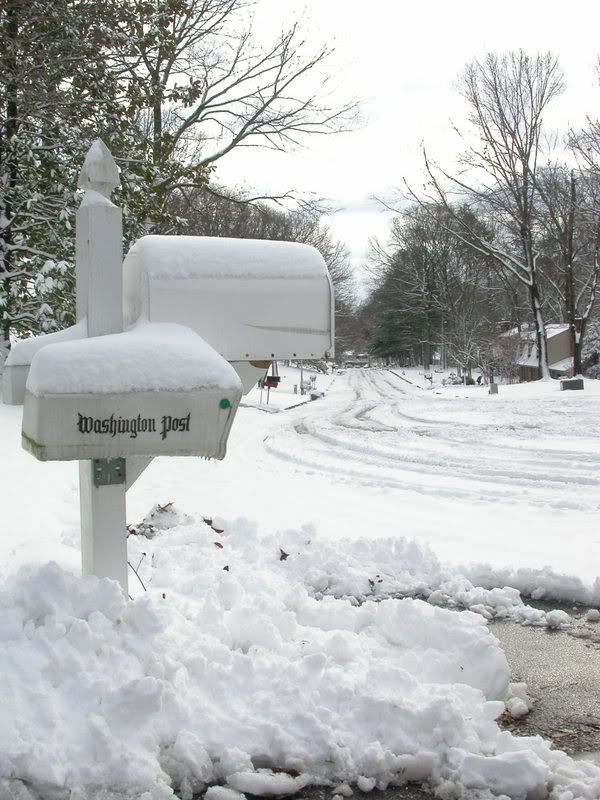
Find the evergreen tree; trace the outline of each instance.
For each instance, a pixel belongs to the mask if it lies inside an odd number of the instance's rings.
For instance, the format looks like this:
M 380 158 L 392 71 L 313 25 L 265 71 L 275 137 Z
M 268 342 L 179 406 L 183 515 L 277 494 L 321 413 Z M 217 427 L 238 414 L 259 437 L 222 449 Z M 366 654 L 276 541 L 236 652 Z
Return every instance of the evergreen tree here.
M 75 190 L 79 170 L 90 141 L 100 135 L 115 141 L 127 127 L 122 108 L 117 105 L 117 84 L 103 58 L 108 41 L 107 28 L 98 5 L 90 0 L 55 0 L 51 5 L 42 0 L 7 0 L 0 8 L 0 308 L 2 321 L 0 352 L 7 352 L 12 334 L 22 335 L 61 327 L 73 320 L 74 247 L 73 220 L 76 205 Z
M 431 364 L 435 350 L 442 361 L 451 361 L 467 371 L 480 362 L 496 332 L 496 322 L 505 315 L 504 290 L 496 286 L 493 265 L 485 255 L 476 252 L 453 234 L 452 228 L 458 220 L 491 239 L 494 231 L 471 210 L 463 207 L 449 209 L 443 204 L 431 205 L 426 208 L 418 204 L 403 211 L 392 222 L 389 249 L 375 245 L 371 256 L 374 290 L 370 303 L 376 320 L 373 327 L 373 346 L 377 354 L 423 364 L 427 369 Z

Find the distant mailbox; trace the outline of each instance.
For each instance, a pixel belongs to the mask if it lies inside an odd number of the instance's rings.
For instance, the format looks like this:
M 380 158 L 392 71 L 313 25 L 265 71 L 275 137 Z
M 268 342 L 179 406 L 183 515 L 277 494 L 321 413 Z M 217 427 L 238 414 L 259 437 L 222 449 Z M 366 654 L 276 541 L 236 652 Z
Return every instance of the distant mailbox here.
M 584 382 L 582 378 L 569 378 L 560 380 L 560 390 L 584 390 Z
M 255 360 L 329 357 L 333 352 L 333 290 L 331 280 L 322 257 L 316 249 L 304 244 L 286 242 L 185 236 L 145 236 L 134 244 L 124 260 L 124 314 L 126 326 L 141 317 L 153 322 L 175 322 L 190 327 L 230 362 L 246 362 Z

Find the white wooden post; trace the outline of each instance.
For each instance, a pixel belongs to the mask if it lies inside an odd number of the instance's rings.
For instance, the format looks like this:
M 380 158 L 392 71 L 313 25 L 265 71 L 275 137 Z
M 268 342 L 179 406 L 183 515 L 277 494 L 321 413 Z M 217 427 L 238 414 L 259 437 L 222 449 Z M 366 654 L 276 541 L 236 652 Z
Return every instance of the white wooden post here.
M 96 140 L 90 148 L 83 165 L 78 186 L 86 191 L 76 217 L 76 273 L 77 287 L 76 308 L 77 320 L 87 317 L 89 337 L 123 332 L 122 293 L 122 211 L 110 201 L 111 192 L 120 184 L 118 169 L 108 149 L 101 140 Z M 122 463 L 123 482 L 99 486 L 96 474 L 99 463 L 87 460 L 79 462 L 81 523 L 82 567 L 84 573 L 118 580 L 126 594 L 128 585 L 127 562 L 125 462 Z

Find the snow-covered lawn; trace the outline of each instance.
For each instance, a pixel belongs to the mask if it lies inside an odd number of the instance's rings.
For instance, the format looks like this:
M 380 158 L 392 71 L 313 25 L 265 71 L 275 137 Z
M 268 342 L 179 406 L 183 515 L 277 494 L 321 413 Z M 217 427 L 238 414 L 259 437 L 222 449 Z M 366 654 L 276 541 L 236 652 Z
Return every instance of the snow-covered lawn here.
M 261 409 L 258 389 L 245 398 L 233 428 L 226 460 L 216 463 L 193 459 L 156 459 L 128 494 L 128 523 L 146 522 L 146 533 L 129 536 L 132 601 L 126 603 L 115 583 L 80 578 L 77 464 L 38 463 L 20 449 L 20 409 L 0 406 L 0 466 L 2 477 L 2 535 L 0 539 L 0 797 L 84 800 L 95 797 L 168 798 L 174 789 L 188 797 L 210 784 L 209 800 L 231 800 L 234 792 L 292 794 L 307 783 L 325 783 L 344 795 L 347 781 L 365 790 L 416 779 L 433 782 L 441 799 L 499 797 L 597 800 L 600 795 L 600 768 L 589 762 L 575 762 L 539 738 L 516 738 L 496 725 L 507 700 L 515 713 L 524 706 L 500 648 L 485 619 L 505 615 L 525 624 L 567 625 L 566 615 L 542 613 L 523 603 L 520 593 L 599 606 L 600 386 L 588 380 L 584 392 L 560 392 L 558 382 L 504 387 L 492 398 L 485 387 L 426 387 L 419 373 L 360 370 L 316 378 L 327 397 L 283 411 L 306 398 L 292 394 L 299 372 L 284 367 L 281 387 L 271 393 L 270 414 Z

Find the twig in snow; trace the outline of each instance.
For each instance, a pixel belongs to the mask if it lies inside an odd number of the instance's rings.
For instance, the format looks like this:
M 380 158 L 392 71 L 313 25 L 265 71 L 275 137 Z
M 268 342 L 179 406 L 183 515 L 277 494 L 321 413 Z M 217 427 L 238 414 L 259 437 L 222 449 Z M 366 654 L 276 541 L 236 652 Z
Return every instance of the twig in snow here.
M 132 570 L 138 579 L 144 591 L 148 591 L 138 572 L 136 568 L 128 561 L 128 565 Z

